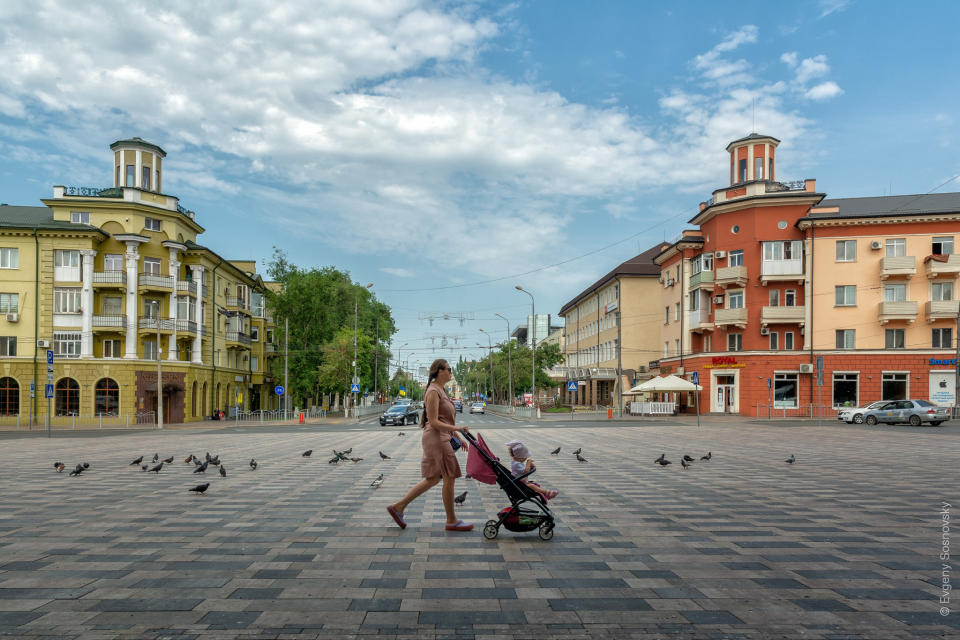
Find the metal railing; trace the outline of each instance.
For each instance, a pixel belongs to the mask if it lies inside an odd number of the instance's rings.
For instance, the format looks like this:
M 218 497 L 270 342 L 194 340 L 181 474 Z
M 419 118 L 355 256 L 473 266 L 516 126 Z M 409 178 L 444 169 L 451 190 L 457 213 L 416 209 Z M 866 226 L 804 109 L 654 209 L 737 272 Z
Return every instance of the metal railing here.
M 17 430 L 35 431 L 49 428 L 59 430 L 75 430 L 139 428 L 155 426 L 156 422 L 156 416 L 154 412 L 132 412 L 123 414 L 117 413 L 102 413 L 91 415 L 54 415 L 42 414 L 33 416 L 34 424 L 30 425 L 30 416 L 26 414 L 0 416 L 0 429 L 13 427 Z
M 126 272 L 117 270 L 118 271 L 113 271 L 93 272 L 93 284 L 126 284 Z
M 138 325 L 140 330 L 157 330 L 157 324 L 159 321 L 159 329 L 162 331 L 173 331 L 175 327 L 175 322 L 173 319 L 165 318 L 158 318 L 147 316 L 140 316 Z
M 841 408 L 826 405 L 822 406 L 814 404 L 802 404 L 792 407 L 787 407 L 774 405 L 772 406 L 767 403 L 757 402 L 755 416 L 760 418 L 781 419 L 801 418 L 808 419 L 815 419 L 822 418 L 823 420 L 836 421 Z
M 94 315 L 92 318 L 92 327 L 101 327 L 122 328 L 126 327 L 126 315 Z
M 249 335 L 239 331 L 227 331 L 225 335 L 225 340 L 229 342 L 236 342 L 247 345 L 251 344 L 251 338 Z
M 64 186 L 64 190 L 63 195 L 68 196 L 97 197 L 112 198 L 123 198 L 123 188 L 119 187 L 107 188 L 79 186 Z
M 176 329 L 178 332 L 193 333 L 195 334 L 197 330 L 196 322 L 184 319 L 177 319 L 176 324 Z
M 249 310 L 249 306 L 244 298 L 235 296 L 227 296 L 225 300 L 225 305 L 228 307 L 234 307 L 245 310 Z
M 174 285 L 174 278 L 171 276 L 167 276 L 149 273 L 140 273 L 138 276 L 138 286 L 145 286 L 162 288 L 173 289 Z
M 192 281 L 185 281 L 177 280 L 177 292 L 185 292 L 193 295 L 197 295 L 197 283 Z

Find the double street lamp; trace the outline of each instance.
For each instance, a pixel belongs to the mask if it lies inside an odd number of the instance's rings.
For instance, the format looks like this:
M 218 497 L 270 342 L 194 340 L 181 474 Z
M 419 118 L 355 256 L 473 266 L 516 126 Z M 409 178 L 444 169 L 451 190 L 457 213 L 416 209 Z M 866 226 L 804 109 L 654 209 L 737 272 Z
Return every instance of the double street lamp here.
M 355 298 L 355 334 L 353 344 L 354 348 L 353 369 L 353 377 L 352 384 L 357 385 L 357 389 L 359 389 L 359 379 L 357 373 L 357 364 L 358 353 L 357 349 L 358 337 L 358 312 L 359 292 L 357 292 Z M 356 407 L 358 400 L 358 396 L 359 392 L 355 390 L 353 400 L 353 406 Z M 370 283 L 365 286 L 365 289 L 370 289 L 374 283 Z
M 511 349 L 512 345 L 510 343 L 511 338 L 510 331 L 510 324 L 508 319 L 499 313 L 495 313 L 494 315 L 498 316 L 506 322 L 507 326 L 507 335 L 505 344 L 507 348 L 508 356 L 508 396 L 510 400 L 510 406 L 513 406 L 512 370 L 511 363 Z
M 536 367 L 535 362 L 536 339 L 535 332 L 536 317 L 535 312 L 535 303 L 534 296 L 528 291 L 519 285 L 515 285 L 515 289 L 527 294 L 531 299 L 531 321 L 528 331 L 530 338 L 531 349 L 532 371 L 531 387 L 532 393 L 532 406 L 536 407 L 535 378 Z
M 479 330 L 484 333 L 488 340 L 489 345 L 488 348 L 488 357 L 490 364 L 490 395 L 492 396 L 494 391 L 493 374 L 492 351 L 492 341 L 489 333 L 480 328 Z M 478 346 L 482 347 L 483 346 L 478 343 Z

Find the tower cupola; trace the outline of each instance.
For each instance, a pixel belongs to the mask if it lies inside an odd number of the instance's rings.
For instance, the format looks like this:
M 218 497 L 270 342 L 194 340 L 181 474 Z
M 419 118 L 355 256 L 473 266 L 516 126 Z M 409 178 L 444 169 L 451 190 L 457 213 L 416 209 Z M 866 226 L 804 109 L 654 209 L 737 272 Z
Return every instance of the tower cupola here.
M 773 137 L 752 133 L 747 136 L 731 142 L 726 148 L 730 155 L 730 185 L 754 181 L 775 181 L 775 150 L 781 141 Z
M 109 146 L 114 153 L 115 179 L 114 187 L 128 187 L 160 193 L 162 185 L 162 160 L 166 154 L 163 149 L 138 137 L 134 137 L 130 139 L 118 140 Z

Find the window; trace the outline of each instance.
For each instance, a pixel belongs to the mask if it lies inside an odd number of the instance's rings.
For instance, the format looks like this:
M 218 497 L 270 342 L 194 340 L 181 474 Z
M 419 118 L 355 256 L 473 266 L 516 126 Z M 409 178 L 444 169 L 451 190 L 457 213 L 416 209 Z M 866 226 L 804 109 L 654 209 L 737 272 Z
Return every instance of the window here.
M 779 350 L 779 336 L 777 332 L 770 332 L 769 337 L 769 350 Z
M 905 349 L 905 329 L 885 329 L 885 349 Z
M 886 257 L 901 257 L 906 255 L 905 246 L 905 239 L 903 238 L 886 239 Z
M 250 329 L 250 336 L 252 341 L 257 342 L 259 341 L 259 327 L 252 325 Z
M 784 332 L 784 350 L 794 350 L 794 332 Z
M 17 338 L 14 336 L 0 336 L 0 357 L 7 356 L 17 356 Z
M 695 275 L 699 274 L 702 270 L 702 257 L 703 256 L 699 255 L 691 260 L 691 275 Z
M 763 242 L 763 260 L 791 260 L 801 258 L 801 241 L 777 241 L 775 242 Z
M 785 290 L 784 295 L 784 305 L 788 307 L 796 306 L 796 290 Z
M 774 408 L 797 408 L 797 397 L 798 377 L 796 373 L 774 373 Z
M 884 287 L 884 302 L 902 302 L 906 301 L 906 284 L 886 284 Z
M 736 333 L 732 333 L 727 335 L 727 351 L 742 351 L 742 334 Z
M 157 219 L 146 217 L 144 226 L 146 230 L 151 231 L 161 231 L 161 223 L 159 219 Z
M 856 261 L 856 240 L 842 240 L 840 241 L 836 241 L 836 261 L 841 262 L 848 262 Z
M 79 415 L 79 398 L 80 390 L 78 382 L 71 378 L 63 378 L 56 383 L 55 390 L 55 411 L 57 416 L 74 416 Z
M 950 348 L 953 346 L 952 337 L 952 328 L 936 328 L 932 330 L 932 348 Z
M 251 359 L 251 370 L 254 371 L 259 371 L 259 358 L 256 356 L 252 356 Z
M 948 255 L 953 254 L 954 241 L 952 236 L 946 237 L 934 237 L 932 244 L 932 254 Z
M 949 301 L 953 300 L 953 282 L 935 282 L 931 284 L 931 300 L 938 301 Z
M 135 165 L 128 164 L 125 168 L 125 186 L 131 187 L 135 186 Z
M 104 254 L 104 271 L 124 271 L 124 256 L 121 254 Z
M 274 335 L 273 330 L 268 329 L 266 333 L 266 342 L 272 344 L 274 341 Z
M 54 313 L 80 313 L 81 288 L 72 288 L 54 287 Z
M 739 159 L 739 182 L 745 182 L 747 179 L 747 159 Z
M 689 311 L 698 311 L 700 308 L 700 295 L 699 291 L 693 291 L 689 297 Z
M 19 299 L 19 294 L 15 293 L 0 293 L 0 313 L 14 313 L 18 312 L 19 306 L 18 297 Z
M 79 250 L 55 250 L 54 255 L 56 268 L 61 268 L 65 267 L 72 268 L 80 268 L 80 254 Z
M 151 168 L 146 166 L 142 166 L 141 184 L 141 188 L 145 190 L 150 190 L 151 176 Z
M 665 306 L 665 315 L 664 324 L 669 324 L 670 318 L 670 310 L 668 305 L 666 308 Z
M 664 346 L 664 357 L 668 357 L 669 355 L 669 341 L 665 341 Z
M 196 314 L 196 301 L 191 297 L 186 297 L 182 296 L 177 298 L 177 318 L 183 320 L 194 321 Z
M 121 357 L 119 346 L 119 340 L 104 340 L 102 344 L 102 358 L 114 358 Z
M 10 416 L 19 414 L 19 386 L 16 380 L 11 377 L 4 377 L 0 379 L 0 415 Z
M 122 308 L 122 298 L 118 296 L 102 297 L 102 311 L 104 316 L 116 316 L 123 315 Z
M 732 267 L 737 266 L 743 266 L 743 250 L 733 250 L 735 251 L 730 251 L 728 259 L 728 266 Z
M 763 171 L 763 158 L 755 158 L 754 177 L 755 180 L 761 180 Z
M 840 286 L 835 286 L 835 306 L 856 306 L 856 285 L 842 285 Z
M 680 352 L 680 339 L 675 339 L 675 354 L 679 354 Z
M 144 267 L 144 274 L 155 275 L 161 275 L 161 260 L 157 258 L 144 258 L 143 269 Z
M 0 248 L 0 268 L 7 269 L 18 269 L 18 248 Z
M 71 223 L 78 224 L 90 224 L 90 212 L 71 212 Z
M 714 257 L 712 253 L 708 254 L 703 254 L 702 259 L 702 271 L 713 271 L 713 259 Z
M 144 316 L 148 318 L 155 318 L 160 317 L 160 300 L 154 299 L 144 299 Z
M 769 306 L 774 307 L 778 307 L 779 305 L 780 294 L 779 290 L 769 290 Z
M 79 358 L 81 345 L 81 332 L 76 332 L 54 331 L 53 338 L 54 353 L 57 357 L 68 358 Z
M 853 407 L 858 406 L 858 373 L 833 373 L 833 407 Z
M 907 398 L 908 373 L 890 373 L 884 372 L 882 375 L 882 396 L 881 400 L 903 400 Z
M 767 180 L 773 180 L 774 178 L 774 159 L 771 157 L 768 162 L 769 171 L 768 173 Z
M 741 289 L 737 291 L 731 291 L 728 297 L 729 309 L 736 309 L 743 308 L 744 304 L 744 293 Z
M 144 340 L 143 344 L 144 350 L 144 359 L 149 360 L 158 360 L 157 345 L 156 340 Z
M 704 336 L 704 351 L 709 353 L 712 349 L 712 336 L 708 335 Z
M 841 329 L 836 331 L 836 349 L 855 349 L 855 329 Z
M 99 416 L 102 415 L 114 416 L 119 415 L 119 387 L 116 381 L 109 378 L 103 378 L 96 383 L 95 388 L 95 415 Z
M 681 305 L 679 302 L 675 303 L 674 318 L 675 322 L 680 320 L 681 309 Z

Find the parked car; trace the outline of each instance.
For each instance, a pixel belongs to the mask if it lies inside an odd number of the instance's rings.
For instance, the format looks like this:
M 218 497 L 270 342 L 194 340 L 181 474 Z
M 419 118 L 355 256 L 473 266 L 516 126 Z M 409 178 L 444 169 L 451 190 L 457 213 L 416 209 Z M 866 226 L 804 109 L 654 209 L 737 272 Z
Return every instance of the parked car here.
M 396 404 L 387 409 L 379 418 L 380 426 L 414 424 L 419 421 L 419 412 L 410 405 Z
M 863 419 L 866 424 L 875 425 L 880 422 L 889 424 L 908 423 L 914 426 L 920 426 L 924 421 L 936 426 L 949 419 L 949 409 L 945 407 L 940 407 L 925 400 L 898 400 L 888 402 L 877 408 L 864 412 Z
M 470 410 L 470 414 L 478 413 L 481 414 L 485 414 L 485 410 L 484 403 L 480 402 L 474 402 L 471 406 Z
M 461 413 L 463 413 L 463 404 L 461 400 L 459 399 L 454 399 L 453 402 L 455 407 L 455 411 Z
M 886 404 L 891 401 L 877 401 L 861 407 L 849 407 L 840 409 L 838 413 L 838 419 L 849 424 L 854 423 L 859 424 L 863 424 L 863 416 L 866 411 L 878 408 Z

